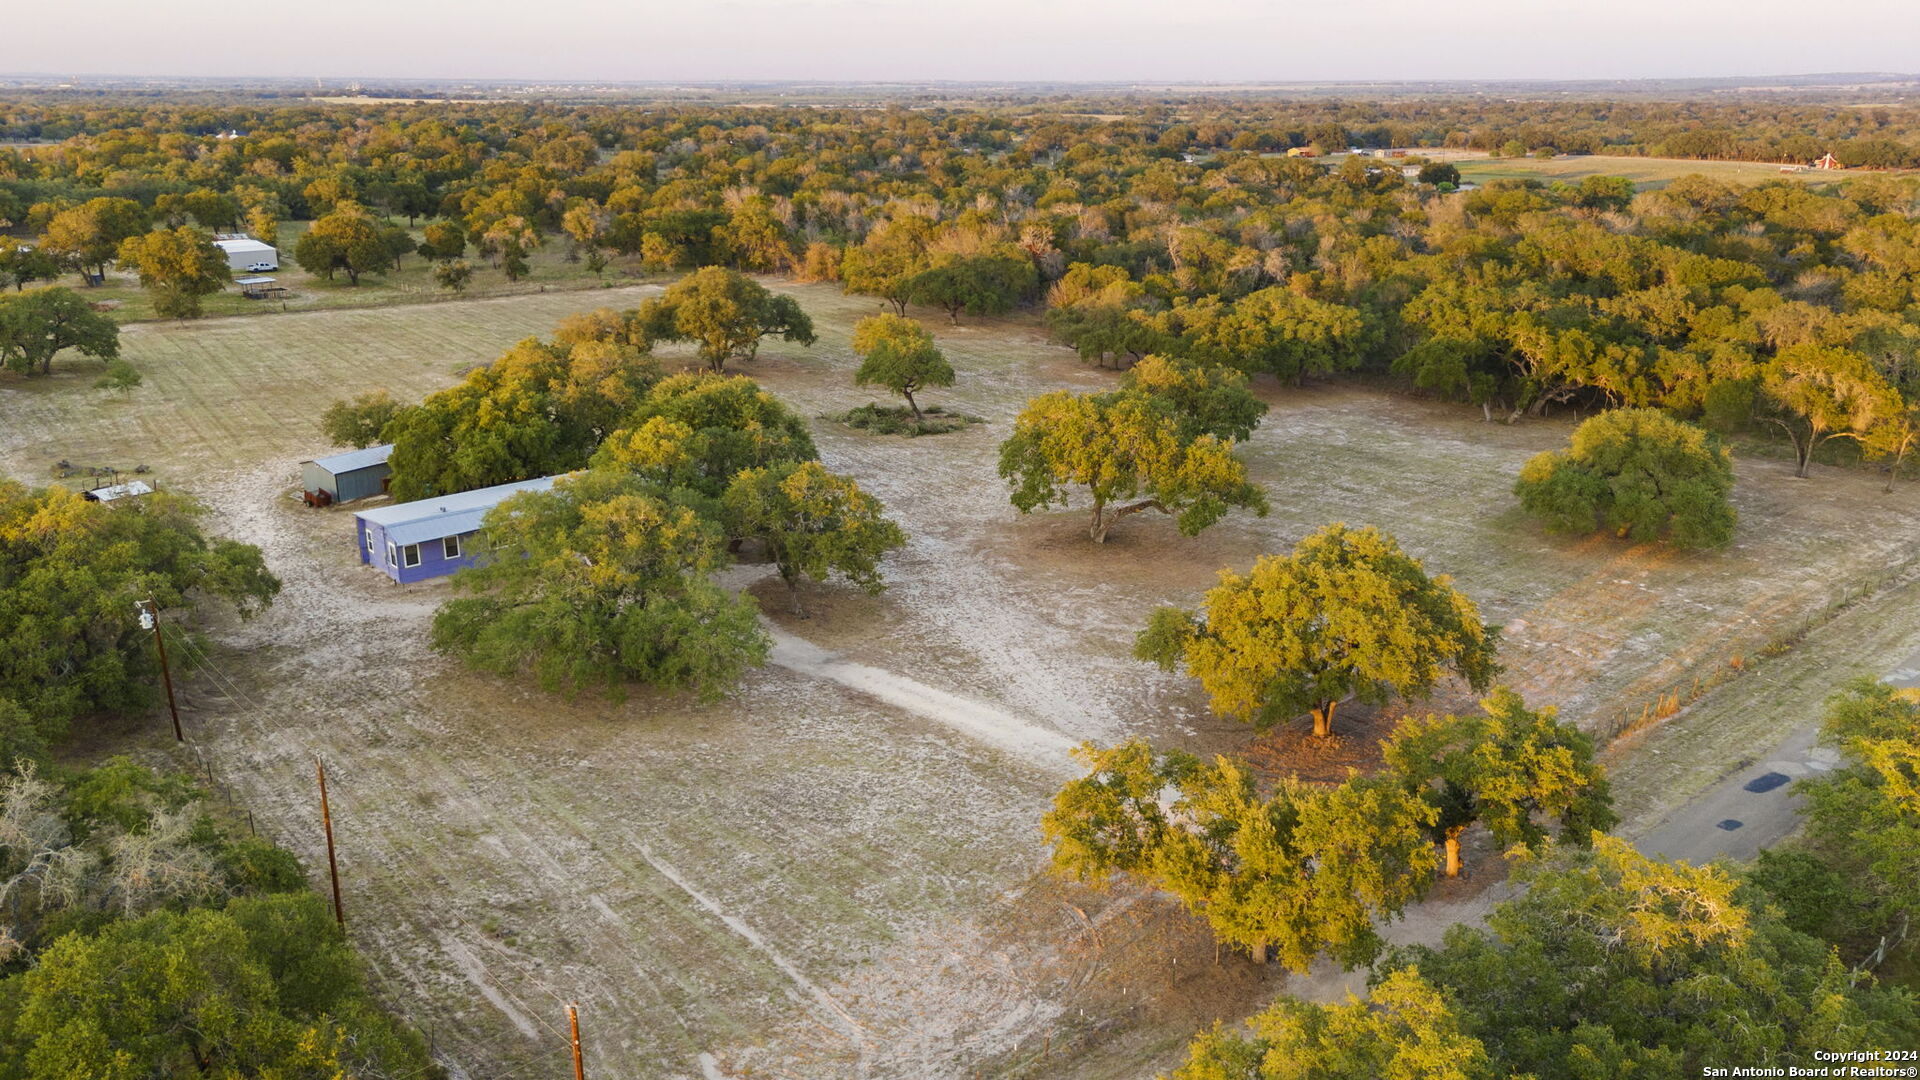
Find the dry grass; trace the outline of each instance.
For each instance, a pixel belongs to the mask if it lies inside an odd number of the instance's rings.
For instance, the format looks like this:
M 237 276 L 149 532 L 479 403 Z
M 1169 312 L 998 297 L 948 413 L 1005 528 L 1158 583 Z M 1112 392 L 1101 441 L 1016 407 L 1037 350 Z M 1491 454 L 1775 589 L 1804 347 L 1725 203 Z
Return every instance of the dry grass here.
M 0 467 L 38 481 L 51 461 L 156 466 L 160 480 L 206 495 L 224 532 L 263 543 L 289 591 L 259 622 L 221 629 L 222 669 L 250 698 L 228 698 L 204 675 L 191 683 L 193 736 L 271 832 L 312 860 L 318 854 L 309 755 L 326 754 L 338 793 L 350 924 L 396 1001 L 477 1077 L 554 1068 L 559 996 L 581 1000 L 596 1074 L 697 1077 L 701 1053 L 769 1075 L 841 1076 L 865 1060 L 873 1076 L 1129 1076 L 1176 1053 L 1196 1024 L 1249 1011 L 1273 983 L 1232 960 L 1214 969 L 1178 913 L 1136 908 L 1094 965 L 1069 928 L 1108 903 L 1033 883 L 1043 853 L 1034 824 L 1056 781 L 932 720 L 775 667 L 712 708 L 656 696 L 568 703 L 451 667 L 423 647 L 426 623 L 445 585 L 396 588 L 355 566 L 346 514 L 308 511 L 279 498 L 320 443 L 314 418 L 333 398 L 379 385 L 413 398 L 576 309 L 637 301 L 635 289 L 129 328 L 125 349 L 148 383 L 125 399 L 89 389 L 90 364 L 48 381 L 0 381 Z M 1131 636 L 1153 604 L 1191 604 L 1222 566 L 1243 567 L 1333 520 L 1382 525 L 1505 624 L 1507 678 L 1529 698 L 1603 733 L 1623 728 L 1665 695 L 1682 707 L 1615 754 L 1616 791 L 1641 823 L 1806 718 L 1838 680 L 1911 651 L 1920 630 L 1914 568 L 1920 499 L 1911 487 L 1883 498 L 1875 477 L 1827 468 L 1810 484 L 1774 460 L 1739 461 L 1740 538 L 1727 550 L 1691 556 L 1603 539 L 1551 540 L 1515 511 L 1509 485 L 1525 457 L 1566 440 L 1574 417 L 1507 427 L 1456 408 L 1348 388 L 1259 388 L 1275 408 L 1246 452 L 1275 509 L 1185 540 L 1163 518 L 1130 517 L 1106 546 L 1086 541 L 1079 513 L 1017 517 L 994 473 L 995 448 L 1022 402 L 1042 389 L 1108 387 L 1117 376 L 1084 367 L 1025 318 L 948 327 L 928 319 L 961 378 L 930 401 L 987 421 L 934 439 L 884 439 L 816 423 L 825 462 L 876 492 L 913 538 L 887 567 L 894 587 L 878 598 L 818 589 L 789 629 L 826 648 L 1080 738 L 1110 742 L 1136 733 L 1201 751 L 1250 749 L 1247 730 L 1210 717 L 1193 686 L 1130 659 Z M 851 385 L 850 325 L 876 305 L 815 286 L 794 288 L 822 332 L 813 349 L 771 343 L 750 370 L 807 417 L 842 412 L 871 396 Z M 1352 712 L 1327 767 L 1366 762 L 1365 736 L 1383 720 Z M 1295 757 L 1296 731 L 1251 748 L 1276 769 Z
M 1493 179 L 1534 178 L 1547 181 L 1576 180 L 1592 175 L 1621 176 L 1634 180 L 1641 190 L 1660 187 L 1678 177 L 1696 174 L 1731 182 L 1754 183 L 1780 179 L 1808 182 L 1835 182 L 1873 173 L 1862 171 L 1822 171 L 1814 170 L 1782 172 L 1779 164 L 1732 161 L 1718 161 L 1603 155 L 1567 155 L 1547 159 L 1474 157 L 1452 158 L 1465 180 L 1481 184 Z

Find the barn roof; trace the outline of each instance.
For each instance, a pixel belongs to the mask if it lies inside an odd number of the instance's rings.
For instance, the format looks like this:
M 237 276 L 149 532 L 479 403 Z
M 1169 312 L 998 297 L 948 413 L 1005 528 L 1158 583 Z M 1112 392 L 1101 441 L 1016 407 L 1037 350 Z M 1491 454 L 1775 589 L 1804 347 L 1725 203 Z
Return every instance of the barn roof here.
M 340 474 L 370 467 L 387 462 L 393 449 L 393 444 L 382 444 L 316 459 L 311 459 L 311 463 L 336 476 Z
M 486 513 L 512 495 L 525 491 L 546 491 L 561 477 L 546 477 L 431 498 L 359 512 L 355 516 L 369 523 L 384 527 L 388 540 L 401 545 L 420 543 L 472 532 L 480 528 Z
M 248 237 L 236 237 L 234 238 L 214 240 L 215 245 L 228 254 L 255 253 L 263 253 L 276 252 L 276 247 Z

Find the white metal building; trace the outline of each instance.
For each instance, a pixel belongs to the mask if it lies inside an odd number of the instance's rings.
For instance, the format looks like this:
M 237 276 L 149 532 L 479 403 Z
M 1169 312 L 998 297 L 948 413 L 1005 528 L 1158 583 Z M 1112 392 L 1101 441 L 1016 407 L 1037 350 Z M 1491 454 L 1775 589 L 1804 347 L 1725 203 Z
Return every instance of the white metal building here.
M 217 238 L 213 243 L 224 252 L 230 269 L 237 270 L 248 270 L 260 266 L 270 269 L 279 269 L 278 251 L 275 247 L 248 237 Z

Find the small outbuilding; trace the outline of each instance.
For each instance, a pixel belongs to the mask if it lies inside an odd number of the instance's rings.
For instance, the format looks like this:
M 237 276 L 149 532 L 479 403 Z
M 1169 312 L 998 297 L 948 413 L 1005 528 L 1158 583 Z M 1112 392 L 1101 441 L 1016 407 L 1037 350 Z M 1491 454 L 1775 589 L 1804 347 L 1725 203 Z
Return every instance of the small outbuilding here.
M 83 498 L 90 501 L 112 504 L 150 494 L 154 491 L 152 486 L 140 479 L 98 487 L 80 493 Z
M 306 500 L 309 504 L 322 506 L 338 502 L 347 502 L 380 494 L 386 490 L 390 473 L 389 458 L 393 448 L 392 444 L 383 444 L 303 462 L 302 475 Z
M 213 242 L 225 255 L 230 270 L 270 270 L 279 268 L 278 250 L 273 246 L 243 235 L 217 237 Z
M 478 536 L 487 513 L 511 496 L 521 492 L 550 490 L 559 477 L 546 477 L 356 512 L 356 538 L 362 563 L 377 568 L 398 583 L 404 584 L 447 575 L 473 564 L 487 547 Z
M 276 279 L 270 276 L 248 276 L 234 279 L 234 283 L 240 287 L 242 297 L 246 299 L 278 299 L 288 296 L 288 289 L 278 284 Z

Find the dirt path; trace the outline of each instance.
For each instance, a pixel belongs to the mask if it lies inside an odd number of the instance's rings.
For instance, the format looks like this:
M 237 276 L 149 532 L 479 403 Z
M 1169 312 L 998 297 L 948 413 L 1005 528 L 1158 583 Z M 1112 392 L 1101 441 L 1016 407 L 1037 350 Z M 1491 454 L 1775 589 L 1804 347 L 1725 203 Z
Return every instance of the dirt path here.
M 829 681 L 949 727 L 969 737 L 998 748 L 1043 771 L 1066 779 L 1085 772 L 1070 756 L 1074 742 L 1058 732 L 1021 719 L 1005 711 L 881 669 L 841 659 L 829 651 L 774 626 L 767 627 L 774 642 L 768 662 L 796 672 Z

